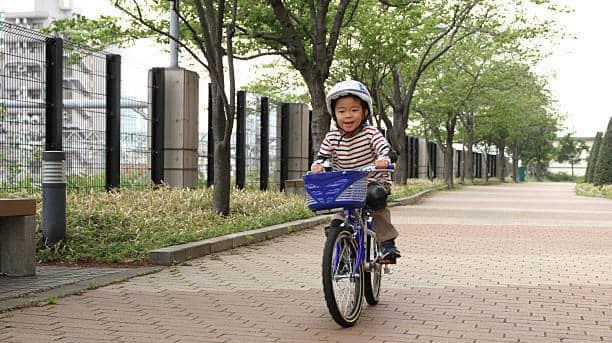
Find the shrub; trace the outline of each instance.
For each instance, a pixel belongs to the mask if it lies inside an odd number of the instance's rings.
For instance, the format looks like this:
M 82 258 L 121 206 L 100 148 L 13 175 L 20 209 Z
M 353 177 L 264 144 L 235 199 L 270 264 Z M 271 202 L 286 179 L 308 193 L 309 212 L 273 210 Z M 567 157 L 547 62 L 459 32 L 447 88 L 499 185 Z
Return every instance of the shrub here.
M 594 142 L 589 155 L 588 160 L 585 176 L 585 180 L 588 184 L 593 182 L 593 177 L 599 151 L 602 140 L 603 132 L 597 132 L 595 137 Z
M 594 185 L 603 185 L 612 184 L 612 116 L 609 121 L 607 129 L 605 134 L 602 140 L 600 149 L 597 157 L 597 161 L 594 172 L 593 181 Z

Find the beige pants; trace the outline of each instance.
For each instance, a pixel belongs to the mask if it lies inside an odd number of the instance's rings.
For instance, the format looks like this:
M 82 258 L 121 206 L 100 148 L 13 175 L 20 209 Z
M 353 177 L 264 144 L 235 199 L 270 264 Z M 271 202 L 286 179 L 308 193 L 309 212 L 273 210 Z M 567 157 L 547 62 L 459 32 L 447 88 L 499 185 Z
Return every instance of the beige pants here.
M 374 230 L 376 233 L 378 242 L 383 242 L 392 239 L 394 239 L 399 236 L 399 232 L 396 229 L 391 222 L 390 210 L 386 207 L 382 208 L 373 212 L 373 222 Z M 341 212 L 334 215 L 332 219 L 344 220 L 344 212 Z

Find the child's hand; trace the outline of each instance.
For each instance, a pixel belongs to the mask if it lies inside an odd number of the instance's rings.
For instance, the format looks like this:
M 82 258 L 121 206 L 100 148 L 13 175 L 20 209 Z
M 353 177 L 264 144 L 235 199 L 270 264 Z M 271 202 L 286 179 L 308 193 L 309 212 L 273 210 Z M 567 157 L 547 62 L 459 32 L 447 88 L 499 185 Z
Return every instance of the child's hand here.
M 390 161 L 382 159 L 384 160 L 377 160 L 375 161 L 375 165 L 376 169 L 387 169 L 389 162 Z
M 311 167 L 311 172 L 314 173 L 318 173 L 323 171 L 324 167 L 320 164 L 313 164 Z

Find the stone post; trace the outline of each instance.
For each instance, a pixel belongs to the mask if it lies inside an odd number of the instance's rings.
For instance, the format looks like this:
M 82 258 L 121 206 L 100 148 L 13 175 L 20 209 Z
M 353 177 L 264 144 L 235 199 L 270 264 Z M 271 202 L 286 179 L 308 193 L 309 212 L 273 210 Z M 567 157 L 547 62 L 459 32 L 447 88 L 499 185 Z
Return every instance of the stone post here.
M 428 179 L 428 164 L 429 160 L 428 149 L 428 145 L 426 140 L 422 138 L 418 138 L 418 179 Z
M 198 76 L 195 72 L 180 68 L 165 68 L 164 73 L 165 90 L 164 129 L 164 182 L 173 187 L 195 188 L 197 186 L 198 174 L 197 164 L 198 158 L 197 154 L 198 144 Z

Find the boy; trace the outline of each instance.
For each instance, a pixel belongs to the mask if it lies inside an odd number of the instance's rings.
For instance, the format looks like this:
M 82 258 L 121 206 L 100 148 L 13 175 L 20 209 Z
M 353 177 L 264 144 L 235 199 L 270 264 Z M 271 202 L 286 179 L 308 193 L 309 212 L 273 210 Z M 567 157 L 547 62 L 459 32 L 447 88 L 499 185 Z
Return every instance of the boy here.
M 311 171 L 315 173 L 323 171 L 323 163 L 331 158 L 333 169 L 354 169 L 374 164 L 377 169 L 386 169 L 390 161 L 389 155 L 390 149 L 388 142 L 376 127 L 367 125 L 367 120 L 372 111 L 372 99 L 367 89 L 362 83 L 352 80 L 346 80 L 338 83 L 332 87 L 326 98 L 327 108 L 338 128 L 327 133 L 322 143 L 315 162 L 311 165 Z M 373 215 L 374 228 L 382 248 L 382 259 L 402 257 L 393 240 L 400 234 L 391 223 L 390 212 L 387 207 L 387 198 L 391 188 L 391 180 L 388 173 L 376 173 L 369 180 L 366 199 L 367 205 L 374 210 Z M 342 216 L 338 213 L 331 222 L 330 226 L 340 226 L 343 222 Z

